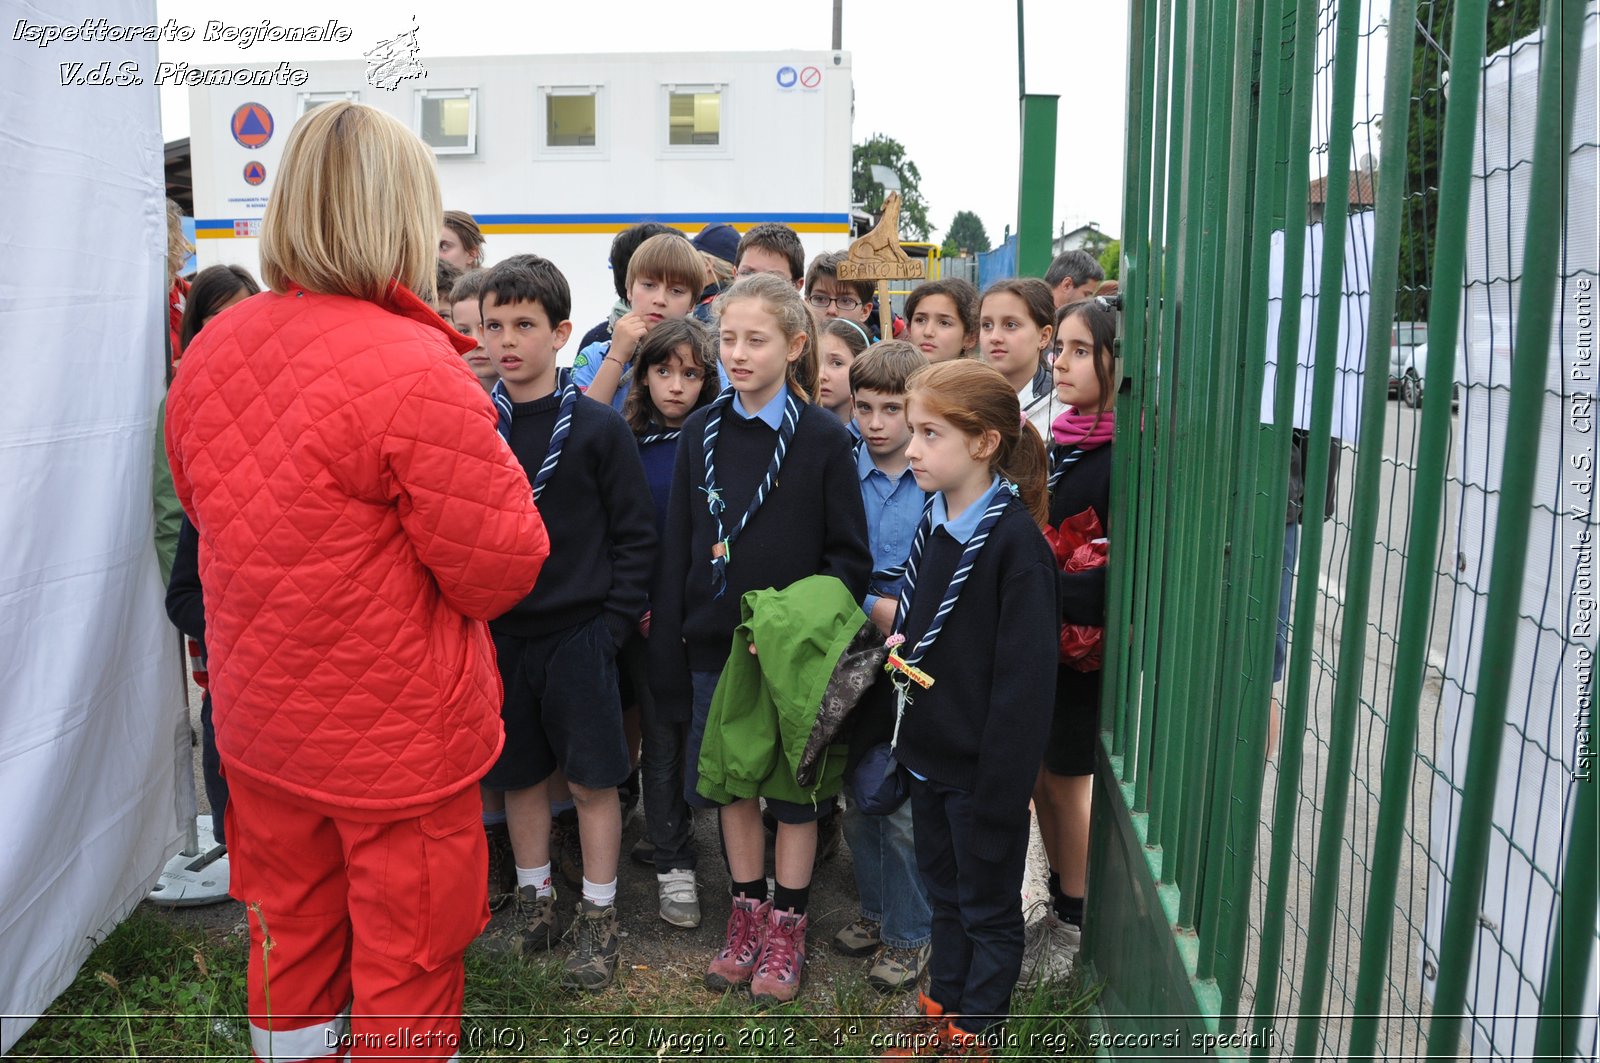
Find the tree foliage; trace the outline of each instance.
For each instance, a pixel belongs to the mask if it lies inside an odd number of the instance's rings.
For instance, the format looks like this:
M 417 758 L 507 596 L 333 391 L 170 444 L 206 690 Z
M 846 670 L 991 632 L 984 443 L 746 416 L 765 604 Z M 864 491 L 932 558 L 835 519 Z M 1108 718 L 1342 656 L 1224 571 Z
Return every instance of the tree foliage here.
M 926 240 L 934 228 L 929 222 L 927 205 L 920 192 L 920 172 L 899 142 L 881 134 L 875 134 L 864 143 L 852 146 L 851 201 L 863 204 L 863 208 L 876 218 L 881 211 L 886 192 L 873 178 L 871 168 L 875 164 L 885 166 L 894 171 L 901 181 L 900 235 L 903 239 Z
M 1427 28 L 1427 36 L 1419 29 L 1414 35 L 1414 62 L 1411 93 L 1397 293 L 1395 315 L 1397 320 L 1426 321 L 1432 282 L 1431 272 L 1437 225 L 1438 193 L 1443 144 L 1443 124 L 1446 104 L 1444 81 L 1455 11 L 1454 0 L 1424 0 L 1417 7 L 1418 26 Z M 1490 4 L 1487 27 L 1487 55 L 1538 30 L 1540 6 L 1537 0 L 1497 0 Z M 1512 119 L 1531 122 L 1531 115 Z
M 1098 256 L 1098 261 L 1104 272 L 1105 280 L 1118 280 L 1120 273 L 1120 239 L 1113 239 L 1106 243 Z
M 942 250 L 943 254 L 950 256 L 959 255 L 963 253 L 979 253 L 991 250 L 991 242 L 981 220 L 974 212 L 963 210 L 957 212 L 951 222 Z

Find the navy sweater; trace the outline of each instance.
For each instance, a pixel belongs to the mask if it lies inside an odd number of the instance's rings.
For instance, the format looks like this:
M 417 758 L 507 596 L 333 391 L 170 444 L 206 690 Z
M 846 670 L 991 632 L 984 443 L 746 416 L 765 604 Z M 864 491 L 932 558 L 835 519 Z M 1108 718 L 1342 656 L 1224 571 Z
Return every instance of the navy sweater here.
M 705 499 L 703 438 L 708 409 L 697 410 L 686 420 L 678 448 L 655 592 L 652 596 L 651 679 L 659 707 L 667 719 L 688 719 L 690 706 L 690 671 L 720 671 L 726 662 L 734 629 L 740 622 L 740 598 L 749 590 L 784 587 L 814 574 L 837 576 L 857 601 L 864 596 L 873 564 L 850 434 L 828 411 L 807 404 L 803 409 L 776 485 L 731 548 L 725 593 L 715 597 L 710 552 L 717 537 Z M 724 525 L 730 532 L 749 505 L 769 466 L 779 434 L 759 418 L 747 418 L 725 408 L 715 454 L 718 484 L 725 502 Z
M 198 571 L 198 532 L 185 514 L 181 522 L 165 603 L 170 620 L 182 634 L 199 642 L 204 657 L 205 621 L 202 589 Z
M 632 432 L 620 415 L 607 406 L 580 395 L 574 408 L 572 423 L 557 469 L 543 490 L 538 507 L 550 541 L 550 559 L 527 598 L 490 624 L 497 633 L 528 638 L 549 634 L 587 622 L 602 613 L 617 647 L 622 646 L 644 612 L 657 537 L 651 497 Z M 559 393 L 531 402 L 514 403 L 510 446 L 532 481 L 545 457 L 559 411 Z
M 664 539 L 672 478 L 676 463 L 676 456 L 680 440 L 674 439 L 639 446 L 639 455 L 655 510 L 657 539 Z M 652 431 L 660 431 L 652 425 Z
M 1108 538 L 1110 534 L 1109 497 L 1113 449 L 1111 445 L 1103 445 L 1082 455 L 1064 474 L 1051 495 L 1049 520 L 1057 528 L 1068 518 L 1090 509 L 1095 512 Z M 1101 566 L 1083 572 L 1059 574 L 1061 623 L 1104 626 L 1105 621 L 1107 567 Z M 1101 687 L 1101 671 L 1083 672 L 1063 664 L 1060 668 L 1057 683 L 1057 706 L 1063 709 L 1094 710 L 1098 707 Z
M 975 822 L 968 844 L 982 857 L 998 860 L 1019 819 L 1024 819 L 1052 722 L 1058 655 L 1057 569 L 1049 546 L 1022 501 L 1014 500 L 997 521 L 978 556 L 958 602 L 920 666 L 935 680 L 927 690 L 912 685 L 896 753 L 902 765 L 930 779 L 974 794 Z M 913 647 L 929 627 L 965 548 L 942 527 L 927 540 L 912 602 L 902 632 Z M 874 685 L 875 698 L 892 700 L 893 687 L 885 680 Z

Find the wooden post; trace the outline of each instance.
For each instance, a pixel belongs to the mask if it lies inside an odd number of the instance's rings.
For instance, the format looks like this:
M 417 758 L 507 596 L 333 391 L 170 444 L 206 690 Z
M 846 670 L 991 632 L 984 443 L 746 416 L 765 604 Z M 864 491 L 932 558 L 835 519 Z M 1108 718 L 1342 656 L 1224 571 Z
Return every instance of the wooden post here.
M 876 299 L 878 306 L 880 325 L 880 337 L 885 340 L 893 338 L 892 327 L 893 315 L 890 298 L 888 282 L 881 279 L 877 282 L 876 291 Z

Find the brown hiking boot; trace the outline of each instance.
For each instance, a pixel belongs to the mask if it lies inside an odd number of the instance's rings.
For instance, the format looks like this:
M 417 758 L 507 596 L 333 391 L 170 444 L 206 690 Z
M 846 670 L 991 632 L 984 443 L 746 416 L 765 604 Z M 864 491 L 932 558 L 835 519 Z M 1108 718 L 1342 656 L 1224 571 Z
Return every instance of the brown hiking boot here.
M 518 888 L 515 897 L 516 909 L 515 920 L 523 925 L 516 933 L 512 950 L 523 956 L 552 948 L 561 936 L 558 924 L 557 904 L 554 892 L 544 897 L 537 896 L 537 887 L 531 885 Z
M 564 963 L 561 981 L 565 988 L 598 992 L 610 986 L 614 980 L 620 953 L 620 929 L 618 915 L 615 906 L 601 907 L 583 899 L 577 909 L 577 917 L 568 932 L 575 937 L 573 952 Z
M 878 949 L 874 956 L 866 977 L 867 983 L 881 993 L 888 994 L 907 991 L 914 988 L 925 972 L 930 953 L 930 945 L 910 948 L 899 948 L 885 944 Z
M 864 957 L 871 954 L 881 947 L 881 924 L 877 921 L 859 917 L 836 933 L 832 940 L 832 948 L 840 954 L 854 958 Z
M 912 1058 L 935 1058 L 941 1056 L 947 1043 L 949 1027 L 942 1007 L 925 994 L 919 994 L 918 1009 L 919 1017 L 905 1028 L 890 1035 L 896 1044 L 879 1058 L 885 1060 Z
M 488 903 L 491 911 L 498 911 L 515 900 L 517 890 L 514 858 L 506 825 L 502 823 L 485 826 L 488 849 Z

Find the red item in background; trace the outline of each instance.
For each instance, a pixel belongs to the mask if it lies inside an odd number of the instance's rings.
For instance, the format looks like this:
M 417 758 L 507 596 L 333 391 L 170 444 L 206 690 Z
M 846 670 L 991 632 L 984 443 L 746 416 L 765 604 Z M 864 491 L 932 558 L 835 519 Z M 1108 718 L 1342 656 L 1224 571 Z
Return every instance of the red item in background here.
M 1063 573 L 1079 572 L 1103 566 L 1107 563 L 1108 542 L 1098 518 L 1091 508 L 1063 520 L 1060 526 L 1046 529 L 1045 533 Z M 1060 635 L 1060 661 L 1076 670 L 1086 672 L 1099 670 L 1102 664 L 1104 629 L 1101 625 L 1062 624 Z
M 177 277 L 169 293 L 169 324 L 171 343 L 171 362 L 174 370 L 179 363 L 182 354 L 181 339 L 181 323 L 191 285 L 181 277 Z

